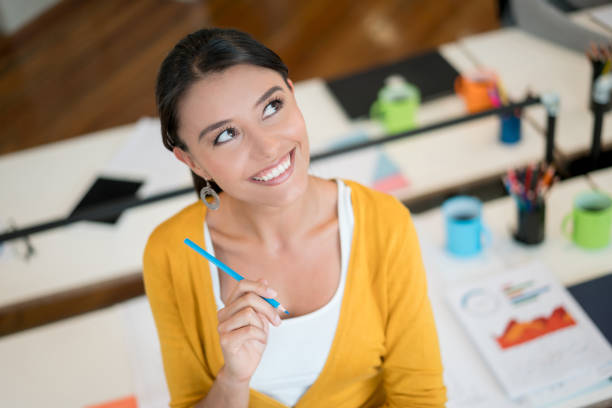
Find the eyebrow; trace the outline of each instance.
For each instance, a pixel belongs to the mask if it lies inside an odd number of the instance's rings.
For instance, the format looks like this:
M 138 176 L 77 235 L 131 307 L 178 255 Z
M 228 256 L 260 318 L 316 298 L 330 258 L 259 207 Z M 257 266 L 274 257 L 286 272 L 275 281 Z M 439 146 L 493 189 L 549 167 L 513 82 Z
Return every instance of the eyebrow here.
M 224 120 L 211 124 L 201 131 L 198 137 L 199 142 L 206 134 L 231 122 L 229 119 L 228 120 Z M 280 86 L 273 86 L 264 93 L 257 101 L 254 106 L 255 107 L 265 102 L 274 92 L 279 91 L 284 91 Z
M 198 142 L 208 133 L 218 128 L 222 127 L 231 122 L 230 120 L 223 120 L 218 122 L 217 122 L 210 125 L 201 131 L 198 137 Z
M 256 107 L 261 104 L 275 92 L 280 90 L 281 92 L 282 90 L 283 89 L 279 86 L 273 86 L 264 93 L 257 101 L 254 106 Z

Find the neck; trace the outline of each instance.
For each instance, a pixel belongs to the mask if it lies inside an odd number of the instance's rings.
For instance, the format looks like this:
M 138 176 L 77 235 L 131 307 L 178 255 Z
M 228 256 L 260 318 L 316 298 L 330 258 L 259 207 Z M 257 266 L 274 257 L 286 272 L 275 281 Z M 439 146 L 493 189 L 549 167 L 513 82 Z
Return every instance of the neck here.
M 305 193 L 293 203 L 280 207 L 259 205 L 235 199 L 229 196 L 222 197 L 222 204 L 225 208 L 222 217 L 226 220 L 232 220 L 231 224 L 240 230 L 240 235 L 249 241 L 254 241 L 262 244 L 266 250 L 274 253 L 281 250 L 302 237 L 316 222 L 316 217 L 319 212 L 323 195 L 320 183 L 314 177 L 309 177 Z

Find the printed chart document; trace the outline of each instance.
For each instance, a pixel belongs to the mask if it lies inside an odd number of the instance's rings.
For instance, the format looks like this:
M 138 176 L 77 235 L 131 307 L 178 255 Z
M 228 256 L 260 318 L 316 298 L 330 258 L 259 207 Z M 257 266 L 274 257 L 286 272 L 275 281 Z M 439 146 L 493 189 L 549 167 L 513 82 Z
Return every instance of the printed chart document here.
M 588 316 L 566 290 L 541 263 L 532 263 L 516 269 L 497 274 L 477 282 L 459 284 L 449 289 L 447 293 L 451 308 L 455 313 L 507 394 L 513 400 L 525 397 L 547 388 L 566 385 L 572 382 L 579 383 L 586 387 L 602 382 L 612 375 L 612 349 Z M 582 384 L 587 377 L 590 384 Z

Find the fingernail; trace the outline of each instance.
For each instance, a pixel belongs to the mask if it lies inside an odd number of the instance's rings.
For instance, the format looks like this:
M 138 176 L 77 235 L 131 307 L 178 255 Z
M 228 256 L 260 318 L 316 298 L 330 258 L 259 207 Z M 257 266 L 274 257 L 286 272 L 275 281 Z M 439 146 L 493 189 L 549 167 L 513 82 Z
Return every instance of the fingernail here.
M 269 282 L 265 279 L 263 279 L 262 283 L 265 283 L 263 284 L 268 285 Z
M 275 314 L 274 319 L 275 324 L 279 325 L 281 323 L 281 319 L 277 314 L 276 316 Z
M 271 297 L 275 297 L 277 294 L 277 293 L 274 289 L 270 288 L 267 288 L 267 292 Z

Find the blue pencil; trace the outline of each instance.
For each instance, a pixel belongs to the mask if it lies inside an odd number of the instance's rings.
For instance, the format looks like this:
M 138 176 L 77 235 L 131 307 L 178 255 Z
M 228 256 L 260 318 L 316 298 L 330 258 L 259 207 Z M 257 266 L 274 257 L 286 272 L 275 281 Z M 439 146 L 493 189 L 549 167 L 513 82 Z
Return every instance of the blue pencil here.
M 236 272 L 219 260 L 189 239 L 187 237 L 184 241 L 185 245 L 186 244 L 226 273 L 237 281 L 240 281 L 244 279 L 241 275 Z M 275 308 L 277 308 L 287 314 L 289 313 L 279 302 L 272 298 L 267 298 L 262 296 L 262 298 L 270 304 Z

